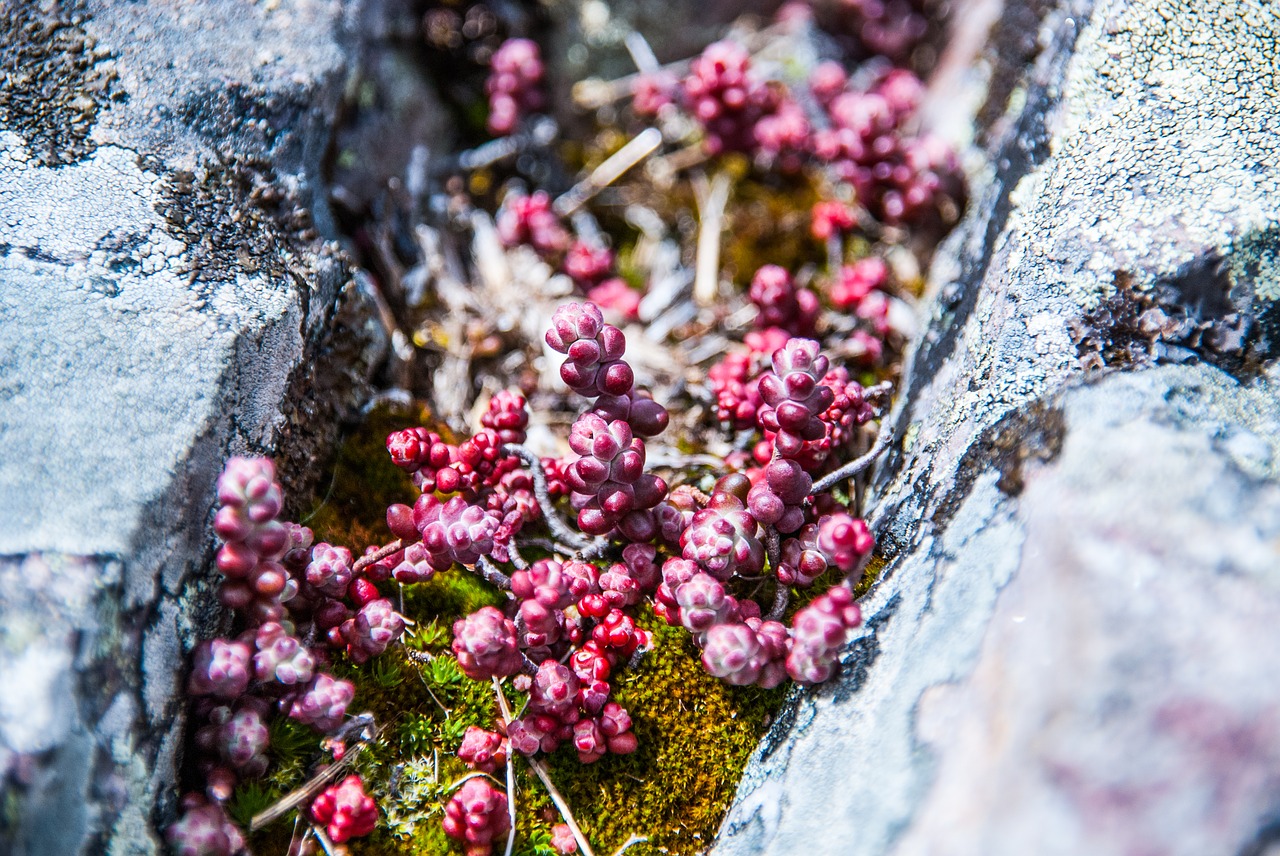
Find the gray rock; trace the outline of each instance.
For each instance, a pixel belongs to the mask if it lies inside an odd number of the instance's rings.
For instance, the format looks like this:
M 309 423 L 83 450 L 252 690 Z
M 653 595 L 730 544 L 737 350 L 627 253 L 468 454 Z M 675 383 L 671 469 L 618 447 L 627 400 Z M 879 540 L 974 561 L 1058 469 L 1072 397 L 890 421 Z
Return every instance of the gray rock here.
M 864 605 L 868 620 L 835 684 L 797 695 L 750 764 L 715 850 L 719 854 L 792 853 L 1261 853 L 1280 838 L 1278 707 L 1280 475 L 1276 462 L 1280 393 L 1275 368 L 1280 139 L 1267 129 L 1280 106 L 1267 57 L 1280 31 L 1273 9 L 1262 3 L 1134 2 L 1014 4 L 1005 9 L 999 44 L 988 48 L 986 92 L 1009 108 L 983 131 L 990 167 L 978 178 L 971 213 L 940 254 L 925 309 L 929 317 L 897 410 L 898 439 L 879 476 L 873 523 L 888 566 Z M 1037 45 L 1031 71 L 1020 77 L 1009 44 Z
M 320 450 L 338 415 L 352 405 L 380 347 L 339 254 L 319 237 L 332 232 L 316 178 L 352 56 L 337 5 L 299 0 L 254 4 L 203 0 L 175 5 L 143 3 L 7 4 L 0 28 L 0 57 L 8 77 L 0 95 L 0 579 L 0 673 L 7 689 L 0 707 L 1 848 L 24 854 L 149 853 L 160 849 L 156 827 L 172 812 L 184 707 L 179 693 L 191 640 L 217 626 L 221 616 L 210 609 L 212 540 L 208 525 L 217 473 L 229 453 L 272 451 L 281 435 L 302 464 Z M 281 409 L 284 399 L 306 400 L 308 429 Z M 323 357 L 340 350 L 349 369 Z

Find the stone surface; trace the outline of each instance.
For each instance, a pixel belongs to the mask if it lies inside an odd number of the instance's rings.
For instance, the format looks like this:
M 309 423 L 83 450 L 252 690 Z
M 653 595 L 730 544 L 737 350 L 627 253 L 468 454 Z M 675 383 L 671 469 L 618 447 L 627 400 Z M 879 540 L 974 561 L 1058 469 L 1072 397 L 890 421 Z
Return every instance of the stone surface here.
M 206 608 L 212 591 L 210 514 L 216 477 L 228 453 L 272 450 L 277 436 L 289 433 L 291 454 L 306 460 L 329 428 L 299 428 L 282 414 L 282 401 L 323 390 L 308 401 L 309 419 L 343 412 L 377 354 L 356 289 L 335 249 L 320 238 L 332 232 L 316 179 L 352 57 L 341 5 L 311 0 L 251 4 L 202 0 L 180 3 L 5 3 L 0 49 L 7 76 L 0 102 L 0 579 L 0 674 L 10 689 L 0 707 L 0 839 L 18 854 L 147 853 L 160 849 L 156 828 L 172 811 L 184 706 L 178 695 L 190 641 L 220 620 Z M 337 352 L 353 366 L 339 371 L 316 357 Z M 348 334 L 335 344 L 335 324 Z
M 1280 472 L 1276 465 L 1280 388 L 1275 367 L 1280 139 L 1267 129 L 1280 104 L 1268 56 L 1280 24 L 1270 3 L 1060 2 L 1009 4 L 986 56 L 986 92 L 1006 106 L 982 132 L 991 165 L 976 183 L 973 209 L 940 254 L 925 310 L 929 320 L 896 411 L 897 441 L 881 472 L 873 522 L 888 566 L 864 605 L 868 622 L 836 684 L 797 696 L 751 762 L 714 853 L 1261 854 L 1279 840 L 1277 692 L 1280 590 Z M 1026 56 L 1008 45 L 1036 45 L 1027 74 L 1008 66 Z

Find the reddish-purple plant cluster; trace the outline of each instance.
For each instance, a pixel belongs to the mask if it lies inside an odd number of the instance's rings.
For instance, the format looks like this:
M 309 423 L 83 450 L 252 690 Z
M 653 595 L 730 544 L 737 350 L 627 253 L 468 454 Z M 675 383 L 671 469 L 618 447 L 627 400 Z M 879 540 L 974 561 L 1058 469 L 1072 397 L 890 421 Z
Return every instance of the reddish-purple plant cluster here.
M 489 110 L 488 125 L 491 132 L 501 135 L 512 133 L 524 117 L 542 108 L 545 100 L 541 87 L 544 74 L 544 68 L 537 43 L 527 39 L 510 39 L 502 44 L 492 56 L 490 74 L 486 84 L 486 92 L 489 98 Z
M 595 236 L 590 240 L 574 236 L 557 215 L 550 198 L 543 190 L 530 194 L 511 192 L 506 196 L 496 218 L 496 226 L 500 238 L 507 247 L 526 245 L 537 251 L 548 263 L 559 267 L 592 303 L 628 321 L 637 319 L 641 295 L 615 274 L 615 254 Z
M 583 764 L 638 748 L 630 712 L 613 700 L 611 680 L 652 642 L 636 624 L 635 607 L 652 600 L 661 616 L 693 634 L 708 672 L 733 684 L 775 686 L 787 676 L 810 683 L 828 675 L 857 614 L 846 588 L 839 587 L 800 613 L 791 628 L 780 621 L 788 585 L 809 585 L 829 569 L 854 574 L 873 545 L 865 525 L 826 496 L 813 497 L 814 474 L 872 413 L 860 388 L 822 354 L 818 342 L 787 333 L 815 329 L 817 301 L 779 269 L 762 270 L 755 293 L 766 326 L 750 337 L 749 349 L 776 347 L 755 385 L 767 459 L 762 467 L 722 477 L 708 498 L 688 488 L 669 493 L 665 482 L 645 471 L 645 440 L 667 427 L 666 409 L 636 391 L 623 336 L 592 303 L 562 305 L 554 314 L 545 341 L 564 357 L 561 380 L 590 400 L 569 434 L 575 458 L 557 464 L 552 475 L 577 517 L 577 528 L 561 520 L 541 459 L 520 447 L 528 421 L 524 398 L 511 392 L 493 396 L 476 434 L 453 445 L 423 428 L 405 429 L 387 438 L 389 456 L 423 491 L 412 506 L 392 505 L 386 518 L 394 540 L 353 563 L 350 551 L 328 544 L 311 545 L 309 533 L 274 522 L 282 504 L 269 463 L 234 460 L 227 470 L 222 532 L 240 538 L 223 549 L 251 553 L 250 568 L 278 561 L 286 583 L 267 588 L 289 599 L 254 597 L 249 615 L 271 617 L 240 640 L 214 640 L 199 649 L 191 689 L 213 698 L 201 742 L 233 776 L 262 772 L 270 703 L 323 731 L 340 725 L 351 688 L 316 669 L 337 650 L 357 664 L 376 656 L 401 635 L 405 622 L 376 590 L 381 581 L 419 582 L 457 566 L 468 567 L 509 592 L 506 607 L 486 606 L 454 622 L 453 651 L 464 674 L 475 680 L 507 679 L 529 694 L 522 713 L 501 724 L 505 735 L 476 728 L 467 732 L 459 755 L 478 771 L 493 771 L 513 752 L 531 756 L 571 744 Z M 508 829 L 501 793 L 476 778 L 446 808 L 446 830 L 477 854 Z M 310 814 L 336 840 L 368 833 L 377 814 L 357 780 L 349 779 L 317 797 Z M 561 556 L 525 563 L 519 557 L 519 536 L 526 527 L 545 525 Z M 735 581 L 767 572 L 774 577 L 775 603 L 767 616 Z M 292 628 L 302 625 L 328 644 L 324 650 L 305 647 Z M 591 559 L 612 552 L 617 559 L 598 564 Z
M 341 782 L 324 790 L 312 801 L 309 812 L 313 821 L 324 826 L 331 841 L 340 845 L 350 839 L 369 835 L 376 825 L 378 814 L 375 801 L 365 793 L 360 775 L 349 775 Z
M 486 778 L 478 777 L 466 781 L 445 806 L 444 830 L 450 837 L 463 844 L 466 856 L 488 856 L 494 843 L 510 830 L 506 793 L 496 788 Z
M 511 828 L 506 794 L 488 778 L 520 755 L 531 757 L 570 746 L 583 764 L 637 751 L 633 715 L 614 699 L 614 682 L 653 642 L 637 622 L 646 603 L 668 624 L 688 630 L 707 672 L 733 685 L 773 687 L 788 679 L 811 684 L 830 679 L 861 615 L 851 589 L 875 544 L 865 521 L 827 489 L 857 470 L 843 463 L 864 447 L 884 389 L 867 388 L 823 350 L 823 340 L 850 366 L 882 371 L 902 337 L 889 266 L 876 256 L 847 261 L 843 239 L 851 233 L 900 235 L 899 226 L 941 226 L 952 219 L 965 194 L 955 156 L 944 144 L 913 129 L 923 84 L 912 72 L 877 61 L 851 77 L 838 63 L 819 63 L 801 89 L 791 88 L 738 42 L 716 41 L 690 62 L 684 78 L 662 69 L 636 77 L 634 113 L 661 117 L 661 131 L 703 145 L 700 157 L 741 152 L 760 168 L 820 183 L 822 199 L 809 211 L 811 236 L 826 245 L 826 272 L 767 264 L 756 270 L 745 295 L 755 309 L 755 326 L 706 373 L 717 417 L 740 435 L 719 480 L 675 485 L 647 471 L 647 442 L 668 428 L 668 410 L 638 389 L 618 319 L 637 319 L 641 295 L 618 276 L 608 239 L 570 204 L 539 189 L 507 191 L 495 219 L 498 236 L 507 247 L 528 246 L 590 299 L 558 307 L 544 336 L 565 386 L 586 399 L 568 434 L 565 458 L 541 458 L 523 446 L 530 420 L 525 396 L 509 390 L 493 395 L 475 433 L 452 442 L 425 427 L 408 427 L 386 437 L 389 459 L 410 477 L 420 495 L 387 508 L 388 541 L 362 550 L 316 542 L 310 529 L 282 520 L 283 496 L 269 460 L 233 457 L 218 484 L 220 600 L 237 612 L 241 633 L 197 645 L 188 684 L 198 725 L 194 740 L 207 787 L 184 798 L 185 812 L 167 833 L 177 852 L 231 856 L 244 846 L 224 807 L 236 783 L 266 772 L 273 711 L 331 736 L 338 747 L 355 687 L 329 673 L 335 658 L 359 665 L 379 656 L 402 637 L 406 623 L 385 593 L 461 567 L 506 592 L 506 600 L 455 620 L 451 650 L 464 675 L 528 694 L 523 706 L 490 729 L 468 727 L 457 756 L 474 771 L 444 807 L 444 830 L 473 856 L 485 855 Z M 538 46 L 512 38 L 493 54 L 487 87 L 490 131 L 510 135 L 545 104 Z M 901 63 L 924 33 L 914 0 L 834 0 L 867 50 Z M 354 774 L 315 795 L 305 815 L 335 845 L 371 833 L 379 810 Z M 820 584 L 837 583 L 787 620 L 791 590 Z M 551 842 L 560 853 L 578 847 L 566 827 Z M 530 134 L 495 146 L 532 146 Z M 542 558 L 525 561 L 526 546 Z
M 964 201 L 964 185 L 955 151 L 937 137 L 913 134 L 907 130 L 908 121 L 917 108 L 924 88 L 918 78 L 906 69 L 891 69 L 865 91 L 848 85 L 833 94 L 828 80 L 821 80 L 814 98 L 822 104 L 825 126 L 814 133 L 809 147 L 817 160 L 829 167 L 835 177 L 852 185 L 859 204 L 885 223 L 929 226 L 957 211 Z
M 468 726 L 457 754 L 459 759 L 469 767 L 484 773 L 492 773 L 507 762 L 510 742 L 500 734 L 473 725 Z
M 526 244 L 545 254 L 563 253 L 570 245 L 571 237 L 552 208 L 550 197 L 545 191 L 540 190 L 530 194 L 509 194 L 497 215 L 496 224 L 499 236 L 506 246 Z
M 239 780 L 261 776 L 267 770 L 268 720 L 273 709 L 325 734 L 342 726 L 355 691 L 352 684 L 320 670 L 339 651 L 357 663 L 379 654 L 402 634 L 405 622 L 372 583 L 379 575 L 375 565 L 358 572 L 348 549 L 314 542 L 311 531 L 279 519 L 284 499 L 271 462 L 260 458 L 231 458 L 219 481 L 214 529 L 223 541 L 216 564 L 223 577 L 220 600 L 236 609 L 246 628 L 238 637 L 208 640 L 197 645 L 187 690 L 195 699 L 196 743 L 207 784 L 205 793 L 188 795 L 185 812 L 167 833 L 177 852 L 220 853 L 240 849 L 222 807 Z M 344 838 L 369 834 L 376 812 L 349 819 L 341 801 L 336 821 L 320 821 L 341 828 Z M 347 784 L 343 799 L 350 797 L 352 786 Z
M 713 43 L 691 62 L 689 73 L 681 83 L 681 94 L 684 107 L 704 126 L 704 146 L 712 155 L 727 151 L 749 152 L 756 146 L 756 124 L 776 110 L 776 96 L 752 70 L 750 56 L 744 47 L 728 40 Z
M 851 41 L 854 56 L 879 56 L 901 63 L 906 62 L 929 33 L 929 20 L 926 14 L 926 0 L 809 0 L 809 2 L 788 4 L 791 8 L 790 13 L 804 17 L 816 13 L 818 22 L 828 32 L 846 41 Z
M 183 814 L 166 832 L 166 838 L 176 856 L 234 856 L 244 850 L 245 842 L 239 828 L 230 820 L 221 802 L 211 801 L 197 793 L 186 794 L 182 800 Z
M 669 104 L 678 103 L 700 124 L 707 153 L 740 152 L 752 155 L 762 167 L 793 173 L 810 163 L 825 167 L 836 184 L 850 185 L 859 205 L 884 223 L 931 227 L 953 220 L 963 203 L 965 190 L 956 153 L 937 137 L 916 134 L 908 129 L 924 88 L 919 79 L 906 68 L 890 68 L 867 88 L 855 87 L 839 63 L 825 62 L 815 67 L 805 93 L 794 93 L 781 81 L 763 79 L 753 67 L 749 51 L 733 41 L 713 43 L 693 60 L 683 81 L 659 74 L 640 75 L 634 89 L 633 109 L 641 116 L 653 115 Z M 857 20 L 855 26 L 875 52 L 898 60 L 923 34 L 923 21 L 905 0 L 842 0 Z M 833 200 L 814 210 L 813 232 L 821 241 L 852 228 L 857 221 L 853 211 Z

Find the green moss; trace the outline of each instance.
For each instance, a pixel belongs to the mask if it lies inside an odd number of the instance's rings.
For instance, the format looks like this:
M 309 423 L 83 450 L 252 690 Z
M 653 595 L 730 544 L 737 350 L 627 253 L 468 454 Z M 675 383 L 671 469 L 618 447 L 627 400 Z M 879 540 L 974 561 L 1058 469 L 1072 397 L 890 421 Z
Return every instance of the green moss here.
M 727 275 L 745 286 L 758 268 L 766 264 L 777 264 L 793 272 L 806 263 L 821 263 L 825 258 L 825 250 L 809 233 L 811 208 L 820 199 L 817 186 L 804 175 L 770 181 L 744 180 L 735 184 L 733 197 L 726 211 L 726 227 L 721 257 Z
M 598 852 L 610 853 L 634 834 L 650 837 L 628 853 L 694 853 L 705 849 L 713 838 L 747 760 L 781 702 L 784 689 L 732 688 L 705 673 L 686 631 L 668 627 L 645 608 L 639 622 L 654 634 L 654 646 L 637 669 L 622 673 L 616 678 L 614 699 L 630 711 L 640 748 L 631 756 L 608 756 L 593 765 L 582 765 L 569 746 L 547 759 L 551 777 L 572 807 L 578 821 Z M 536 818 L 555 810 L 541 787 L 534 779 L 526 801 Z
M 430 413 L 425 408 L 391 404 L 380 406 L 372 411 L 364 422 L 343 440 L 333 467 L 333 478 L 300 521 L 314 530 L 317 540 L 348 546 L 358 555 L 365 545 L 384 543 L 392 539 L 385 523 L 386 508 L 392 503 L 410 503 L 417 494 L 409 477 L 391 463 L 385 445 L 387 434 L 404 428 L 425 425 L 435 430 Z
M 248 828 L 253 817 L 271 806 L 279 796 L 268 784 L 259 780 L 250 780 L 239 785 L 235 790 L 233 796 L 228 805 L 228 812 L 231 818 L 243 828 Z

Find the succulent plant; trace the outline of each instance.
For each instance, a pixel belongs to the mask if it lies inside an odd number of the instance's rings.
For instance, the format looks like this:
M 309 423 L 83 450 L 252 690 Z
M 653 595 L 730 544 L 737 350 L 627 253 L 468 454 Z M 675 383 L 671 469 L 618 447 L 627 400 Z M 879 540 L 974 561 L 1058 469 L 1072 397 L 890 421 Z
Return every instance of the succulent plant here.
M 741 45 L 730 41 L 719 41 L 708 46 L 691 64 L 689 73 L 682 82 L 682 94 L 685 107 L 702 125 L 704 130 L 704 146 L 709 153 L 716 154 L 727 151 L 749 152 L 754 146 L 754 130 L 756 122 L 772 108 L 771 95 L 763 81 L 752 73 L 750 55 Z
M 742 686 L 756 684 L 766 688 L 777 686 L 787 675 L 783 660 L 786 655 L 786 628 L 776 621 L 764 622 L 757 618 L 750 618 L 740 623 L 727 623 L 714 625 L 706 632 L 702 661 L 709 672 L 731 684 Z
M 499 767 L 506 764 L 508 747 L 507 740 L 500 734 L 472 725 L 467 728 L 457 755 L 466 765 L 481 772 L 492 773 Z
M 188 691 L 193 695 L 210 695 L 225 699 L 234 699 L 245 692 L 253 675 L 253 668 L 251 664 L 252 652 L 249 645 L 242 642 L 222 639 L 203 641 L 195 649 L 193 669 L 188 682 Z
M 487 680 L 493 677 L 504 677 L 516 674 L 522 669 L 523 661 L 519 651 L 516 625 L 493 606 L 486 606 L 454 623 L 452 648 L 464 673 L 475 680 Z
M 492 56 L 490 63 L 490 74 L 485 87 L 489 100 L 488 128 L 495 134 L 511 134 L 523 117 L 543 106 L 545 98 L 541 90 L 544 68 L 537 43 L 527 39 L 518 38 L 505 41 Z
M 829 679 L 835 671 L 838 653 L 848 640 L 849 632 L 861 624 L 861 612 L 848 588 L 837 586 L 797 613 L 792 622 L 790 651 L 786 659 L 786 670 L 793 680 L 802 683 L 820 683 Z
M 796 336 L 812 335 L 820 307 L 816 295 L 807 289 L 797 288 L 788 272 L 778 265 L 765 265 L 757 270 L 750 284 L 749 297 L 759 311 L 757 322 L 759 326 L 780 328 Z
M 350 619 L 342 624 L 342 632 L 348 655 L 354 663 L 362 663 L 384 652 L 390 644 L 400 638 L 405 626 L 404 619 L 394 609 L 390 601 L 383 597 L 367 603 Z
M 221 805 L 209 801 L 201 794 L 188 794 L 183 799 L 183 815 L 166 830 L 166 838 L 175 856 L 233 856 L 244 851 L 245 843 L 240 831 L 230 819 Z
M 506 834 L 511 826 L 507 812 L 507 797 L 504 791 L 496 789 L 486 778 L 478 777 L 467 780 L 446 805 L 443 821 L 444 831 L 452 838 L 464 844 L 467 856 L 485 856 L 491 852 L 492 844 Z
M 304 691 L 295 696 L 288 708 L 290 717 L 304 724 L 310 725 L 323 733 L 332 731 L 342 723 L 347 708 L 354 696 L 354 685 L 347 681 L 335 678 L 323 673 L 318 673 Z
M 825 255 L 805 236 L 784 266 L 759 260 L 745 296 L 756 309 L 753 330 L 739 299 L 712 307 L 696 285 L 695 316 L 660 329 L 691 336 L 727 315 L 739 326 L 701 389 L 696 376 L 705 348 L 686 349 L 680 435 L 661 450 L 676 487 L 648 471 L 646 441 L 668 429 L 673 415 L 636 385 L 636 375 L 673 375 L 649 351 L 659 339 L 613 325 L 674 314 L 637 285 L 642 246 L 603 233 L 577 192 L 591 180 L 555 200 L 536 184 L 549 156 L 543 123 L 521 123 L 545 106 L 543 65 L 535 42 L 510 38 L 492 55 L 487 85 L 490 130 L 515 136 L 467 153 L 466 158 L 510 157 L 521 178 L 498 190 L 497 233 L 503 245 L 532 247 L 509 254 L 513 280 L 548 279 L 543 295 L 588 294 L 556 309 L 544 337 L 566 386 L 585 397 L 568 435 L 573 457 L 537 457 L 549 419 L 529 409 L 549 403 L 551 391 L 511 367 L 533 355 L 517 342 L 525 326 L 477 325 L 475 390 L 490 388 L 494 363 L 531 396 L 505 388 L 469 414 L 440 414 L 450 441 L 424 426 L 390 433 L 386 452 L 422 494 L 387 507 L 389 539 L 361 550 L 317 542 L 308 528 L 280 519 L 284 501 L 273 463 L 263 458 L 232 458 L 218 485 L 219 599 L 236 611 L 238 637 L 200 644 L 190 682 L 207 794 L 220 801 L 266 765 L 267 716 L 274 708 L 329 735 L 336 760 L 343 750 L 354 685 L 317 670 L 323 662 L 361 664 L 385 653 L 406 623 L 383 594 L 448 573 L 473 573 L 509 595 L 502 607 L 485 606 L 454 622 L 452 648 L 461 671 L 473 680 L 506 679 L 529 700 L 518 716 L 491 729 L 468 727 L 458 755 L 476 770 L 493 773 L 511 753 L 545 754 L 570 741 L 584 764 L 637 749 L 630 714 L 612 698 L 652 640 L 637 623 L 646 599 L 668 624 L 689 630 L 706 670 L 732 684 L 774 687 L 788 675 L 805 683 L 827 679 L 861 614 L 844 584 L 797 612 L 791 628 L 763 616 L 758 591 L 775 594 L 769 616 L 785 615 L 789 586 L 808 586 L 827 571 L 856 574 L 875 543 L 864 521 L 814 485 L 860 447 L 880 401 L 854 379 L 895 372 L 902 335 L 900 289 L 879 254 L 860 258 L 883 225 L 941 224 L 953 217 L 964 192 L 954 152 L 914 128 L 923 85 L 912 72 L 877 61 L 851 77 L 839 63 L 818 63 L 801 85 L 732 40 L 713 43 L 691 62 L 682 80 L 663 68 L 635 77 L 633 113 L 657 117 L 654 144 L 702 144 L 704 155 L 742 153 L 713 168 L 720 175 L 797 171 L 823 198 L 801 214 Z M 445 808 L 445 830 L 477 856 L 508 830 L 505 794 L 480 777 L 466 782 Z M 865 47 L 899 57 L 917 41 L 918 0 L 848 0 L 848 24 Z M 372 830 L 378 813 L 354 775 L 318 795 L 308 811 L 336 844 Z M 194 799 L 172 838 L 181 852 L 230 853 L 244 845 L 218 805 Z M 672 461 L 687 452 L 720 454 L 721 477 L 706 496 L 705 473 Z M 736 434 L 690 450 L 712 426 L 692 424 L 707 407 Z M 449 182 L 450 212 L 466 211 L 466 182 Z M 562 828 L 552 846 L 571 853 L 578 843 Z M 435 314 L 437 306 L 408 297 L 411 310 Z M 473 173 L 475 188 L 504 169 Z M 818 336 L 848 365 L 832 364 Z M 479 418 L 470 436 L 448 433 Z M 522 360 L 494 359 L 508 345 Z M 774 581 L 763 581 L 767 551 Z
M 255 635 L 256 652 L 253 657 L 254 672 L 257 680 L 264 682 L 274 682 L 287 686 L 309 683 L 315 666 L 315 659 L 309 650 L 280 623 L 268 622 L 258 628 Z
M 373 832 L 378 818 L 378 810 L 374 799 L 365 793 L 361 776 L 352 774 L 318 794 L 311 804 L 309 813 L 313 821 L 324 826 L 330 840 L 339 845 L 353 838 L 366 836 Z
M 726 580 L 734 574 L 749 575 L 759 573 L 763 568 L 764 548 L 758 537 L 759 523 L 751 514 L 744 501 L 749 490 L 749 483 L 743 476 L 731 475 L 720 479 L 706 508 L 695 513 L 689 526 L 680 539 L 684 558 L 696 562 L 707 572 L 718 579 Z

